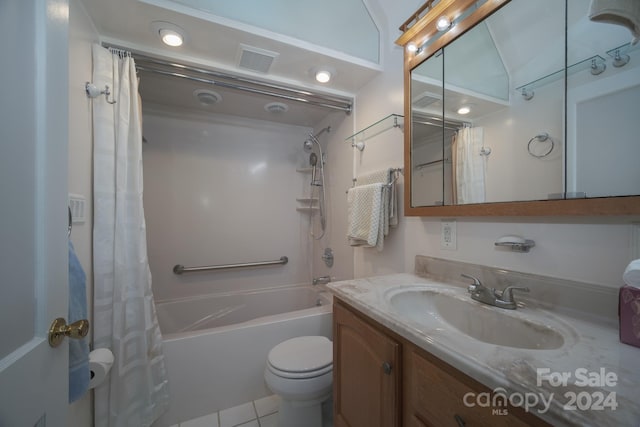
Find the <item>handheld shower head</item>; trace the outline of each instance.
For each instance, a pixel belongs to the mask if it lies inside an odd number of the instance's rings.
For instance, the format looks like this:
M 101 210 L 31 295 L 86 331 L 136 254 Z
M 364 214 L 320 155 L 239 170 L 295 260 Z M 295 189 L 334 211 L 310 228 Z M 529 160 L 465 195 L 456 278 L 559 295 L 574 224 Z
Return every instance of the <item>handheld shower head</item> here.
M 309 162 L 312 168 L 311 183 L 311 185 L 314 185 L 316 180 L 316 174 L 317 156 L 315 153 L 311 153 L 309 157 Z

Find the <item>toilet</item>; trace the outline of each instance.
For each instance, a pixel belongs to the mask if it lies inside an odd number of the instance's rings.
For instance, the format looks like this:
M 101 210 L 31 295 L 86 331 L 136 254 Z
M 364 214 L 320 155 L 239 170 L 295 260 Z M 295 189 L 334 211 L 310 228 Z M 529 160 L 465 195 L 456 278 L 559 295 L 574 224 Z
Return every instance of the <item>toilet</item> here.
M 328 400 L 332 394 L 332 363 L 333 349 L 332 342 L 324 336 L 303 336 L 287 340 L 277 345 L 269 352 L 265 374 L 265 380 L 268 387 L 281 398 L 278 420 L 278 427 L 322 427 L 322 403 Z

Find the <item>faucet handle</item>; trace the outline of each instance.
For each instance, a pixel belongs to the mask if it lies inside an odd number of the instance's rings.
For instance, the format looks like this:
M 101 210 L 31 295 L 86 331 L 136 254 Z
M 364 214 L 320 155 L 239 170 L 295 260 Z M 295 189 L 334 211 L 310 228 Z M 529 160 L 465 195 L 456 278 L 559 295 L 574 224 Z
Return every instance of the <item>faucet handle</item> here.
M 501 296 L 501 300 L 504 302 L 510 303 L 514 303 L 515 302 L 513 298 L 513 292 L 514 290 L 526 292 L 530 292 L 530 289 L 528 287 L 514 286 L 509 286 L 503 290 Z
M 478 288 L 483 287 L 482 282 L 481 284 L 480 280 L 473 276 L 469 275 L 463 273 L 462 275 L 461 273 L 461 277 L 467 278 L 473 280 L 472 284 L 468 286 L 468 292 L 473 292 L 477 290 Z

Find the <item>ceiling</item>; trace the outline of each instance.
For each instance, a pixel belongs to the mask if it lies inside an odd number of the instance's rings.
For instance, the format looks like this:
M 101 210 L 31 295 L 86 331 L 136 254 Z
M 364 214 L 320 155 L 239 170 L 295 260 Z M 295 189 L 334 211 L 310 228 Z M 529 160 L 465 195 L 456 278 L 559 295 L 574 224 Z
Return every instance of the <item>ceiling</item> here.
M 355 93 L 382 70 L 377 61 L 378 53 L 371 57 L 371 47 L 366 47 L 366 55 L 355 56 L 353 47 L 340 50 L 340 45 L 328 46 L 336 38 L 327 36 L 326 46 L 317 36 L 321 30 L 328 34 L 337 33 L 344 28 L 348 29 L 341 11 L 327 10 L 324 16 L 316 16 L 318 9 L 309 9 L 310 13 L 301 15 L 297 27 L 279 32 L 255 20 L 256 13 L 247 13 L 246 23 L 238 21 L 241 15 L 220 9 L 220 13 L 225 13 L 235 19 L 212 13 L 214 1 L 180 0 L 80 0 L 94 23 L 103 44 L 123 48 L 143 55 L 251 79 L 332 96 L 352 98 Z M 303 126 L 313 126 L 330 114 L 331 110 L 294 101 L 278 99 L 263 95 L 251 95 L 231 89 L 140 71 L 140 91 L 144 102 L 187 110 L 206 111 Z M 242 46 L 275 53 L 275 59 L 266 73 L 239 67 Z M 185 31 L 185 44 L 176 48 L 165 46 L 161 41 L 154 26 L 157 21 L 171 22 Z M 212 89 L 221 95 L 222 101 L 213 105 L 202 105 L 193 95 L 194 89 Z M 369 32 L 350 38 L 351 45 L 369 45 L 373 42 L 379 52 L 380 35 Z M 350 5 L 349 13 L 367 14 L 366 18 L 373 22 L 362 0 L 340 0 Z M 328 83 L 322 84 L 315 81 L 315 72 L 319 67 L 331 70 L 334 78 Z M 282 102 L 288 104 L 288 111 L 275 114 L 264 109 L 265 103 Z M 308 41 L 295 37 L 303 27 L 314 28 L 315 39 Z M 303 3 L 312 4 L 309 0 L 299 0 L 296 4 L 299 9 Z M 282 23 L 282 17 L 274 14 L 273 21 Z M 328 18 L 331 14 L 342 16 L 341 20 Z M 357 16 L 348 16 L 352 21 L 357 22 Z M 367 55 L 375 60 L 362 58 Z

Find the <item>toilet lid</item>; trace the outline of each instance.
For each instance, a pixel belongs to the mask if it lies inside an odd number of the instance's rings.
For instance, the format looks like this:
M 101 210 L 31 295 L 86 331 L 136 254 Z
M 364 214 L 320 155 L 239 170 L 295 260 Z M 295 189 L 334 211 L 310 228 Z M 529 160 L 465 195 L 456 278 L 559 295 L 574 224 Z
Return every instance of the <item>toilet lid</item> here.
M 332 359 L 333 351 L 332 342 L 324 336 L 304 336 L 290 339 L 283 342 L 277 345 L 269 352 L 268 361 L 270 365 L 280 371 L 300 373 L 315 371 L 323 369 L 332 364 Z

